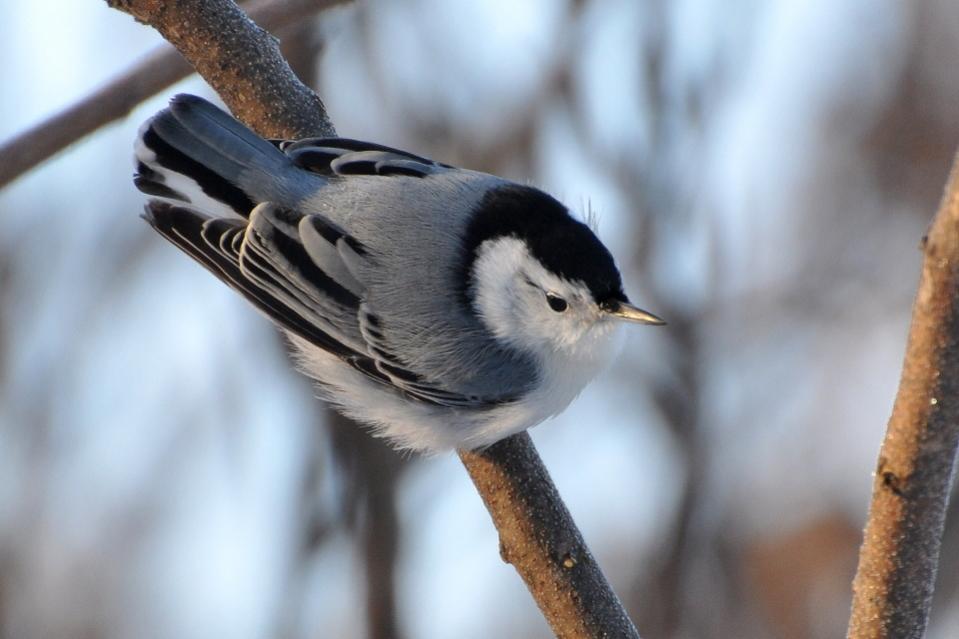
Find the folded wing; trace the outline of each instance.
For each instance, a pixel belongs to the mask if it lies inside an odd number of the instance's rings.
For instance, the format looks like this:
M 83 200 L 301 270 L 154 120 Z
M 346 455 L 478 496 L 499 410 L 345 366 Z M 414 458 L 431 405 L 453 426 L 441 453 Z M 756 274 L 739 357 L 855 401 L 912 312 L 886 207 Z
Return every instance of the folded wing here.
M 379 329 L 381 320 L 372 313 L 364 302 L 365 288 L 356 276 L 358 261 L 372 259 L 362 245 L 328 220 L 279 208 L 270 203 L 259 204 L 250 212 L 249 220 L 209 217 L 191 208 L 154 200 L 147 205 L 145 219 L 160 233 L 244 296 L 279 325 L 338 358 L 372 380 L 390 387 L 412 400 L 449 407 L 480 408 L 505 400 L 463 395 L 443 388 L 439 380 L 432 380 L 408 367 Z

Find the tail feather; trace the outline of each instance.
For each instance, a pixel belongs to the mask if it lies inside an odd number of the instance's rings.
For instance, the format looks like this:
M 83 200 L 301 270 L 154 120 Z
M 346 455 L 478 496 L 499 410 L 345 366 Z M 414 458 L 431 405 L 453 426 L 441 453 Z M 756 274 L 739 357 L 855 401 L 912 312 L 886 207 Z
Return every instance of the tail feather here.
M 305 184 L 301 177 L 302 173 L 283 152 L 251 131 L 232 117 L 212 104 L 196 96 L 178 95 L 171 101 L 171 105 L 148 121 L 141 130 L 136 145 L 137 174 L 134 179 L 136 186 L 145 193 L 161 198 L 190 204 L 215 216 L 247 216 L 256 204 L 263 201 L 287 200 L 301 197 Z
M 210 149 L 215 149 L 216 153 L 208 156 L 210 162 L 225 161 L 233 161 L 239 166 L 259 166 L 269 169 L 282 169 L 290 164 L 287 158 L 272 144 L 254 133 L 244 125 L 211 103 L 199 97 L 187 94 L 181 94 L 174 97 L 169 108 L 169 113 L 179 126 L 194 136 L 195 140 L 202 142 Z M 177 139 L 171 136 L 172 143 L 176 145 Z

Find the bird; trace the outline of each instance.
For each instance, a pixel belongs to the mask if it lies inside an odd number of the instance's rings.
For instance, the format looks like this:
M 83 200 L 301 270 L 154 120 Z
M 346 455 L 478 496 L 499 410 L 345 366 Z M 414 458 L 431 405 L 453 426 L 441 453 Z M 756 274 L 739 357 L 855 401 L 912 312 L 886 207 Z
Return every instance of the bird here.
M 459 168 L 386 146 L 342 137 L 266 140 L 206 99 L 181 93 L 140 128 L 135 145 L 135 186 L 148 197 L 142 217 L 165 238 L 251 302 L 287 335 L 297 366 L 316 382 L 317 395 L 400 450 L 434 454 L 453 449 L 479 450 L 561 413 L 618 351 L 624 322 L 662 326 L 664 320 L 629 303 L 612 255 L 589 226 L 545 191 L 481 172 Z

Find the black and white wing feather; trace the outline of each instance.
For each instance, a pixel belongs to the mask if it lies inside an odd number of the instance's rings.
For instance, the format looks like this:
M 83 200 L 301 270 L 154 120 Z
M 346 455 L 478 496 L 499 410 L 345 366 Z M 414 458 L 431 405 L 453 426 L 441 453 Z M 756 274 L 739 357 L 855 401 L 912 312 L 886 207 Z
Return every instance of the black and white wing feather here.
M 134 184 L 152 197 L 144 216 L 156 230 L 242 294 L 280 326 L 353 367 L 371 379 L 412 399 L 436 405 L 477 408 L 510 401 L 504 398 L 483 398 L 450 390 L 423 371 L 415 370 L 399 356 L 367 304 L 367 290 L 360 275 L 376 256 L 343 229 L 323 215 L 308 215 L 297 209 L 305 199 L 334 183 L 357 178 L 386 180 L 430 177 L 453 168 L 391 147 L 342 138 L 312 138 L 295 141 L 266 141 L 206 100 L 182 94 L 142 127 L 136 146 L 137 173 Z
M 353 175 L 423 177 L 453 167 L 397 149 L 372 143 L 345 138 L 308 138 L 294 141 L 274 141 L 275 145 L 287 155 L 298 167 L 326 177 Z
M 334 225 L 318 216 L 307 216 L 263 203 L 254 208 L 248 221 L 207 216 L 190 208 L 153 200 L 146 207 L 145 219 L 159 232 L 244 296 L 280 326 L 341 360 L 374 381 L 389 386 L 410 399 L 442 406 L 457 407 L 479 407 L 489 403 L 482 398 L 465 396 L 446 390 L 436 381 L 409 369 L 378 329 L 381 320 L 370 312 L 363 300 L 365 289 L 355 276 L 355 261 L 370 259 L 362 245 Z

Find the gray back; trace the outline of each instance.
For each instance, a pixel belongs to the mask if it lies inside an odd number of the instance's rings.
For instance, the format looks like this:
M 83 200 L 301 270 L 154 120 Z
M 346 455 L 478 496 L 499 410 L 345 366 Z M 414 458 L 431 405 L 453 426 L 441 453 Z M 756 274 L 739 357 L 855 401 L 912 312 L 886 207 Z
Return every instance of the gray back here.
M 531 356 L 500 344 L 465 304 L 461 292 L 462 238 L 471 212 L 490 187 L 507 183 L 498 177 L 476 172 L 454 169 L 438 171 L 424 177 L 356 175 L 330 179 L 326 186 L 296 205 L 302 213 L 320 215 L 339 225 L 368 249 L 367 258 L 358 264 L 357 277 L 367 290 L 367 308 L 378 317 L 385 340 L 409 367 L 445 389 L 468 396 L 491 397 L 515 397 L 528 390 L 536 383 L 536 366 Z

